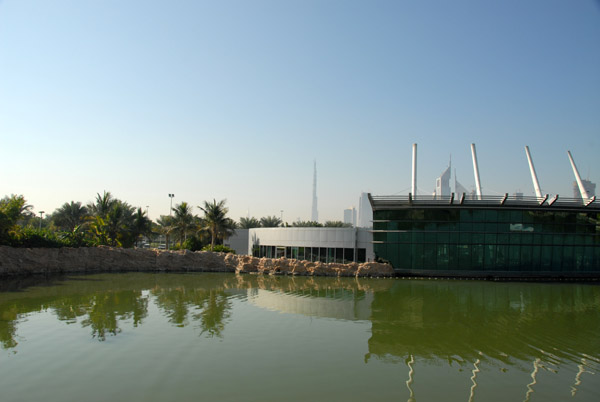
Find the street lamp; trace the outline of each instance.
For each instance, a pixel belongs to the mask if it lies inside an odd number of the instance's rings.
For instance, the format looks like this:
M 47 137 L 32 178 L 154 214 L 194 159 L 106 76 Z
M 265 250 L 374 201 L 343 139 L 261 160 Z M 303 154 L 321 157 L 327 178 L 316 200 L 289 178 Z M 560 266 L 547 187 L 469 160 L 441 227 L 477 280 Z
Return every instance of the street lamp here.
M 43 214 L 46 212 L 44 211 L 39 211 L 40 215 L 40 221 L 39 228 L 40 232 L 42 228 L 42 224 Z
M 168 195 L 170 198 L 170 217 L 172 214 L 172 201 L 175 195 L 173 194 L 168 194 Z
M 282 225 L 283 227 L 283 212 L 285 211 L 281 210 L 280 209 L 281 215 L 280 220 L 281 218 Z
M 169 215 L 171 218 L 172 214 L 172 201 L 175 195 L 170 193 L 168 195 L 170 199 L 170 208 Z M 167 250 L 170 250 L 170 242 L 169 235 L 167 232 L 166 237 L 166 243 Z

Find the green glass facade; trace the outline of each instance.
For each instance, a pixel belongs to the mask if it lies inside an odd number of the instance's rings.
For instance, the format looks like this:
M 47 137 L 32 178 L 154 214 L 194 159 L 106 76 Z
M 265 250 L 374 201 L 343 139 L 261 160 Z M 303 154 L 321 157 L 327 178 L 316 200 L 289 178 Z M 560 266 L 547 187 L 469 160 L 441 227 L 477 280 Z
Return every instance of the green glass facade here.
M 421 271 L 436 271 L 543 272 L 561 274 L 567 273 L 600 274 L 600 212 L 596 209 L 556 210 L 532 207 L 508 208 L 503 206 L 479 208 L 473 205 L 435 205 L 421 206 L 404 203 L 395 207 L 374 205 L 373 240 L 375 257 L 388 261 L 398 270 Z

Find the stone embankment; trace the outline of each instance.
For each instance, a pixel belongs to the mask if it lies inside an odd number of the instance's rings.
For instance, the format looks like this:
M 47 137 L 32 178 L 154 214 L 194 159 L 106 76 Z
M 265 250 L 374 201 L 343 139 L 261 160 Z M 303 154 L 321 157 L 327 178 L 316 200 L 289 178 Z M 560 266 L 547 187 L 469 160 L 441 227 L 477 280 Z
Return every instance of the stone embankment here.
M 0 246 L 0 277 L 36 274 L 113 272 L 225 272 L 274 275 L 326 276 L 341 277 L 394 277 L 394 270 L 390 265 L 372 262 L 346 264 L 313 262 L 283 258 L 272 259 L 212 252 L 170 251 L 151 249 L 125 249 L 105 247 L 85 248 L 37 248 L 31 249 Z

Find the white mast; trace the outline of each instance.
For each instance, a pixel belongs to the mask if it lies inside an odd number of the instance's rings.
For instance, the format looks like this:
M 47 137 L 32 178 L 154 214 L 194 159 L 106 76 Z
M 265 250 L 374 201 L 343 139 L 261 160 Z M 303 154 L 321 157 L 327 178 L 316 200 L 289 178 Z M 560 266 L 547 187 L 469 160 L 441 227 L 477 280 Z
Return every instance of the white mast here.
M 472 155 L 474 172 L 476 187 L 477 196 L 478 200 L 482 200 L 482 192 L 479 173 L 475 144 L 473 143 L 472 142 L 471 147 Z
M 411 191 L 413 199 L 417 198 L 416 197 L 417 191 L 417 145 L 418 144 L 414 143 L 412 149 L 412 182 Z
M 528 161 L 532 179 L 536 196 L 539 200 L 543 197 L 538 180 L 534 165 L 530 154 L 529 147 L 525 145 L 525 149 Z
M 314 161 L 313 189 L 312 206 L 311 216 L 311 220 L 314 222 L 318 222 L 318 209 L 317 188 L 317 177 L 316 158 Z
M 570 162 L 572 166 L 573 172 L 575 176 L 581 195 L 581 196 L 585 202 L 586 201 L 590 198 L 584 186 L 581 178 L 574 161 L 570 151 L 567 151 Z

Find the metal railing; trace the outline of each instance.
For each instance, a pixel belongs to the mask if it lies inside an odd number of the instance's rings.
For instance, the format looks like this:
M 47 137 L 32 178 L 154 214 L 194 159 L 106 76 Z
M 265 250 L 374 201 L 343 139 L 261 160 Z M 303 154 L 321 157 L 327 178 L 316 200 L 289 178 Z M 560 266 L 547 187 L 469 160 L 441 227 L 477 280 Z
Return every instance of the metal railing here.
M 425 195 L 417 195 L 415 198 L 410 192 L 407 196 L 399 195 L 390 195 L 392 196 L 380 195 L 375 196 L 369 193 L 368 196 L 373 208 L 378 209 L 393 207 L 414 205 L 421 206 L 435 206 L 437 207 L 450 205 L 455 206 L 498 207 L 500 206 L 517 208 L 520 207 L 538 208 L 577 209 L 600 209 L 600 202 L 594 197 L 584 201 L 580 198 L 564 198 L 557 195 L 550 197 L 548 194 L 543 197 L 530 196 L 502 195 L 483 195 L 480 197 L 474 194 L 469 194 L 463 193 L 459 195 L 453 194 L 449 196 Z

